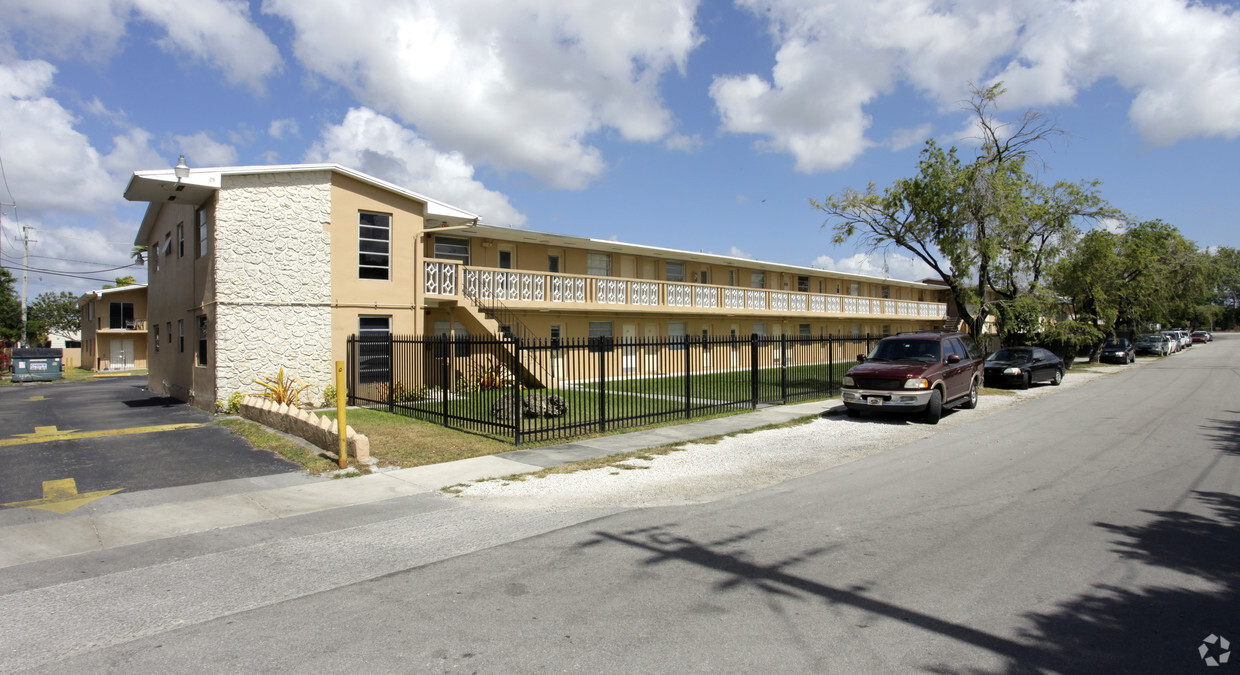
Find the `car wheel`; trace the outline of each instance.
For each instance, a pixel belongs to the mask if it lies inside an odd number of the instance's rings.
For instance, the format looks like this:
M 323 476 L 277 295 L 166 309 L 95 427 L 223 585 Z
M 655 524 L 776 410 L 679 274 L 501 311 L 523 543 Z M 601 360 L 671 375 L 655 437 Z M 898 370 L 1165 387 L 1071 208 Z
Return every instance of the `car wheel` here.
M 929 402 L 924 414 L 924 421 L 928 424 L 937 424 L 942 415 L 942 395 L 940 390 L 936 389 L 932 391 Z
M 971 384 L 970 391 L 966 400 L 962 403 L 961 407 L 965 409 L 975 409 L 978 403 L 980 386 L 978 381 L 975 377 Z
M 1019 389 L 1026 390 L 1030 388 L 1031 384 L 1031 373 L 1026 373 L 1021 381 L 1018 386 Z

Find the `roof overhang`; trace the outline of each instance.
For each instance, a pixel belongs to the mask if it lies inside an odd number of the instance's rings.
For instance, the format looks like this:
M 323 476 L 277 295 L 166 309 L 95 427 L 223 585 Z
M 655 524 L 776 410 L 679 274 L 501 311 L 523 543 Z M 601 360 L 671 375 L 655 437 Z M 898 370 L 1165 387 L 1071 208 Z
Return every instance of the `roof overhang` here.
M 326 171 L 337 173 L 421 203 L 425 205 L 426 228 L 474 224 L 478 221 L 478 215 L 383 180 L 338 164 L 299 164 L 295 165 L 269 165 L 191 169 L 189 177 L 177 179 L 173 169 L 134 172 L 124 192 L 125 200 L 149 203 L 135 242 L 136 246 L 144 244 L 161 208 L 167 204 L 184 204 L 196 207 L 208 202 L 221 187 L 227 176 L 305 173 Z
M 87 302 L 92 302 L 100 299 L 105 295 L 121 292 L 139 290 L 143 290 L 147 288 L 147 284 L 127 284 L 127 285 L 89 291 L 84 294 L 77 299 L 76 305 L 80 307 Z

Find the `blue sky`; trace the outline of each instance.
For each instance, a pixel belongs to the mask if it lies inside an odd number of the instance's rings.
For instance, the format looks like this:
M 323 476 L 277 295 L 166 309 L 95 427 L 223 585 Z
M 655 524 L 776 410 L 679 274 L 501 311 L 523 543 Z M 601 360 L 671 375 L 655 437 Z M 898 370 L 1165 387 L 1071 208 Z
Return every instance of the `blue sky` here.
M 579 0 L 448 0 L 349 2 L 345 0 L 194 0 L 5 0 L 0 37 L 0 152 L 7 184 L 0 186 L 0 261 L 20 277 L 20 228 L 31 227 L 30 295 L 49 290 L 83 292 L 121 274 L 144 272 L 124 267 L 143 210 L 120 197 L 132 171 L 171 167 L 183 153 L 192 167 L 331 161 L 353 167 L 480 214 L 482 222 L 910 279 L 926 274 L 907 258 L 873 255 L 851 243 L 836 245 L 808 200 L 909 175 L 925 138 L 967 147 L 969 116 L 959 109 L 972 84 L 1006 83 L 999 117 L 1013 119 L 1027 108 L 1044 112 L 1073 135 L 1046 151 L 1046 180 L 1099 180 L 1110 203 L 1140 220 L 1165 219 L 1200 246 L 1240 246 L 1235 214 L 1240 211 L 1240 14 L 1235 3 L 1168 0 L 981 0 L 862 3 L 813 0 Z

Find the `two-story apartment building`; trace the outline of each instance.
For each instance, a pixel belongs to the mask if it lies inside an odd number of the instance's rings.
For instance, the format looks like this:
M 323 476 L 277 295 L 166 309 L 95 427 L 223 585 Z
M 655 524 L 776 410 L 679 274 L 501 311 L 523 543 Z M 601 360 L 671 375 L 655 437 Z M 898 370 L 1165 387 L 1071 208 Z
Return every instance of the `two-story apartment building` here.
M 151 389 L 207 407 L 280 368 L 319 389 L 331 382 L 334 360 L 344 360 L 349 335 L 499 334 L 505 330 L 542 338 L 615 336 L 876 334 L 939 326 L 946 316 L 940 287 L 697 252 L 482 225 L 477 215 L 336 164 L 196 169 L 181 179 L 170 170 L 136 172 L 124 193 L 127 199 L 150 203 L 135 242 L 149 248 L 150 319 L 172 343 L 150 359 Z
M 101 371 L 128 370 L 146 368 L 148 364 L 148 353 L 152 347 L 147 328 L 147 285 L 136 284 L 88 292 L 78 298 L 77 306 L 81 314 L 81 367 Z

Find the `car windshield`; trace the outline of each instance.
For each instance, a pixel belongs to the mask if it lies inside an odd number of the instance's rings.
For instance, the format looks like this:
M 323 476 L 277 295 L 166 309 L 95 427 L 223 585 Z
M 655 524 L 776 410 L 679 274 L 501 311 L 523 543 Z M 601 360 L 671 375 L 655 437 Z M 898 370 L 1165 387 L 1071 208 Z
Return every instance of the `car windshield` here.
M 1143 342 L 1155 342 L 1160 341 L 1163 337 L 1150 334 L 1140 336 L 1138 341 Z
M 1106 341 L 1105 347 L 1110 348 L 1124 348 L 1128 346 L 1128 339 L 1110 339 Z
M 1032 355 L 1031 350 L 1017 349 L 1000 349 L 987 360 L 999 362 L 1025 362 L 1029 361 Z
M 940 355 L 940 343 L 933 340 L 881 340 L 867 359 L 873 361 L 892 361 L 909 360 L 930 363 L 939 361 Z

